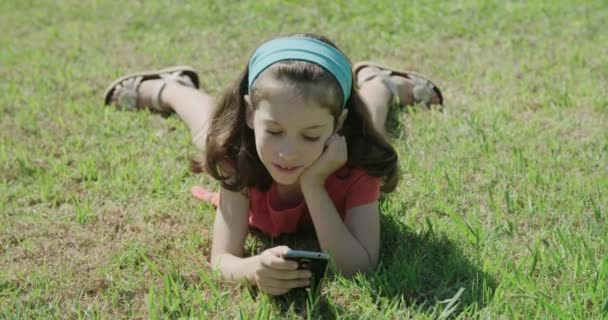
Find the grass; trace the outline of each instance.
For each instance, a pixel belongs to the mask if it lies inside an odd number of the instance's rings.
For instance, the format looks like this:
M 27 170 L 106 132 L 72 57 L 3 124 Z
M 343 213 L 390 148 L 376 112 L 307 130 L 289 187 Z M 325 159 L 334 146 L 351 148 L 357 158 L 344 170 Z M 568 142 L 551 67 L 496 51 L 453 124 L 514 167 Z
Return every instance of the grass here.
M 0 141 L 0 318 L 237 318 L 561 318 L 596 319 L 608 317 L 608 62 L 607 3 L 603 1 L 496 1 L 421 2 L 313 1 L 306 3 L 270 1 L 209 1 L 178 4 L 100 1 L 4 1 L 0 3 Z M 194 200 L 188 192 L 192 185 L 217 186 L 208 177 L 190 174 L 187 161 L 194 153 L 185 127 L 176 116 L 165 118 L 145 112 L 129 113 L 102 107 L 101 93 L 110 80 L 128 71 L 188 63 L 200 71 L 204 88 L 216 97 L 236 77 L 257 45 L 267 38 L 297 32 L 318 32 L 336 41 L 352 60 L 372 59 L 427 74 L 443 88 L 447 103 L 445 113 L 416 110 L 395 113 L 400 123 L 394 143 L 400 154 L 403 179 L 397 191 L 382 198 L 383 251 L 380 265 L 375 272 L 350 279 L 329 277 L 319 298 L 300 292 L 273 299 L 251 289 L 221 283 L 208 266 L 213 209 Z M 254 253 L 271 244 L 288 243 L 301 247 L 312 242 L 292 237 L 272 239 L 254 234 L 247 239 L 247 252 Z

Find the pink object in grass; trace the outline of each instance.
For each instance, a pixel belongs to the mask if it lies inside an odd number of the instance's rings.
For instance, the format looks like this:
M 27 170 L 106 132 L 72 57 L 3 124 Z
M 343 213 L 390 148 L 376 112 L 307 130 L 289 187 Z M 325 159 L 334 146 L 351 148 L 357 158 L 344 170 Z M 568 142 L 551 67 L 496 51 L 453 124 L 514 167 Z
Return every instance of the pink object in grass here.
M 194 186 L 191 188 L 191 192 L 194 197 L 204 202 L 210 203 L 216 207 L 218 207 L 219 203 L 219 193 L 217 192 L 211 192 L 207 190 L 200 186 Z

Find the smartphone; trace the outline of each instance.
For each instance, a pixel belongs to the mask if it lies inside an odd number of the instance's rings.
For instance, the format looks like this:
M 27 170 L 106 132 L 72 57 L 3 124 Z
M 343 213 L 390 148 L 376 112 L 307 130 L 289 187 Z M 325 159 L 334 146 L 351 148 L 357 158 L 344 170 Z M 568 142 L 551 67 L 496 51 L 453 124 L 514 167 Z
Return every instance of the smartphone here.
M 289 249 L 283 257 L 287 260 L 297 261 L 298 265 L 298 269 L 304 269 L 309 270 L 312 274 L 310 287 L 315 291 L 317 291 L 321 288 L 322 281 L 328 265 L 330 257 L 327 253 L 311 251 L 293 250 Z

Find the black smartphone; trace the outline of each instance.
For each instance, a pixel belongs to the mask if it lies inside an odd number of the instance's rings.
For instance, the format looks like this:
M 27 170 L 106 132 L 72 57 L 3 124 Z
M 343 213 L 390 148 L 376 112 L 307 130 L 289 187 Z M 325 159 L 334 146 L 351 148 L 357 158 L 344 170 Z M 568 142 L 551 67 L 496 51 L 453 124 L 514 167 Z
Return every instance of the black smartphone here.
M 298 269 L 305 269 L 311 271 L 312 274 L 310 287 L 315 291 L 319 290 L 329 262 L 330 257 L 327 253 L 311 251 L 293 250 L 289 249 L 283 257 L 287 260 L 297 261 L 298 265 Z

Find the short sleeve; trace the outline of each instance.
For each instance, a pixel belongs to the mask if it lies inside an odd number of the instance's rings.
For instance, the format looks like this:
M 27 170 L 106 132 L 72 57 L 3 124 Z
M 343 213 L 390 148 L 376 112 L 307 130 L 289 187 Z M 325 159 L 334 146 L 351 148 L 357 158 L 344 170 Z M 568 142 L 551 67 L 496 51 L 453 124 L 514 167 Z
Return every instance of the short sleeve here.
M 370 203 L 378 200 L 380 195 L 380 178 L 370 176 L 363 171 L 362 171 L 353 177 L 353 182 L 349 186 L 348 190 L 346 193 L 345 210 L 348 210 L 352 208 Z

